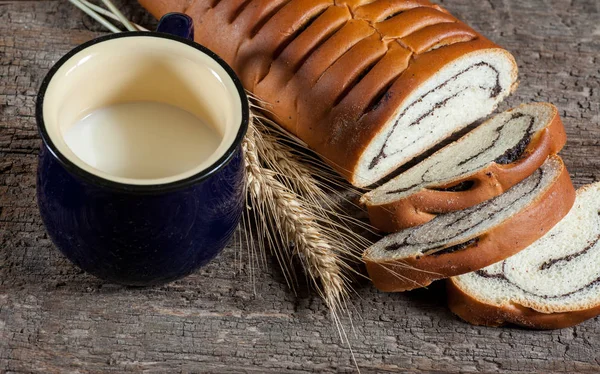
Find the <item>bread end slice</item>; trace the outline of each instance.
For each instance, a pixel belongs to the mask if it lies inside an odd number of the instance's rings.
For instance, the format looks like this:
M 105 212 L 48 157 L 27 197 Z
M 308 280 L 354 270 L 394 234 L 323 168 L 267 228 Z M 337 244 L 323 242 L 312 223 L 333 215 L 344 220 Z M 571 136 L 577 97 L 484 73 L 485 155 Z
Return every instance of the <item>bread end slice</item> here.
M 552 329 L 568 327 L 600 314 L 600 203 L 600 182 L 578 189 L 575 203 L 568 215 L 556 225 L 545 235 L 522 251 L 511 257 L 480 270 L 448 279 L 448 300 L 451 310 L 463 319 L 473 324 L 495 326 L 506 324 L 513 324 L 540 329 Z
M 492 305 L 478 300 L 474 297 L 463 291 L 457 284 L 453 277 L 447 280 L 447 289 L 448 305 L 451 311 L 465 321 L 471 324 L 479 326 L 499 327 L 512 324 L 532 329 L 548 330 L 572 327 L 600 314 L 600 305 L 587 309 L 568 312 L 544 313 L 531 308 L 525 307 L 516 303 L 509 303 L 502 305 Z

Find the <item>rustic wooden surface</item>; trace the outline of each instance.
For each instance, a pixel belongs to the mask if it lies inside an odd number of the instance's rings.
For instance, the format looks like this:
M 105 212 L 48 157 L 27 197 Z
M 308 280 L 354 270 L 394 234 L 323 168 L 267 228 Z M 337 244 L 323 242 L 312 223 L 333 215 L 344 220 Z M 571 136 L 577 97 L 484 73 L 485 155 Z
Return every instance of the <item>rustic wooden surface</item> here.
M 355 372 L 348 348 L 341 343 L 322 302 L 303 288 L 298 297 L 289 292 L 274 264 L 257 275 L 255 295 L 246 264 L 236 264 L 236 246 L 229 247 L 212 265 L 181 281 L 160 288 L 134 289 L 104 283 L 79 271 L 60 255 L 46 236 L 35 203 L 36 156 L 39 146 L 34 117 L 35 92 L 48 68 L 72 47 L 105 32 L 66 1 L 4 1 L 0 1 L 0 372 L 80 373 L 135 372 L 293 373 L 306 372 Z M 600 320 L 591 320 L 575 328 L 549 332 L 473 327 L 458 320 L 446 309 L 442 284 L 428 290 L 404 294 L 382 294 L 366 284 L 359 285 L 353 304 L 354 332 L 346 322 L 354 354 L 362 372 L 482 372 L 499 373 L 600 372 Z M 600 140 L 599 117 L 600 93 L 600 3 L 596 0 L 447 0 L 442 3 L 460 17 L 516 54 L 521 70 L 521 87 L 509 103 L 548 100 L 558 105 L 566 123 L 570 142 L 562 153 L 577 185 L 600 179 Z M 150 27 L 155 23 L 131 0 L 118 2 L 130 17 Z

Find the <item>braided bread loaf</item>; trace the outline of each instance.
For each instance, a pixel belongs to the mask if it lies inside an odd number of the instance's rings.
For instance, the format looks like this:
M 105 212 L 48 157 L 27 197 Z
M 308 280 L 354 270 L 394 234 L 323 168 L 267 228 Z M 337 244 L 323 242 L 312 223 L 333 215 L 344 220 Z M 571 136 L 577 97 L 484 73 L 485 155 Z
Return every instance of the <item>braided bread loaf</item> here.
M 456 131 L 489 114 L 516 86 L 517 68 L 513 57 L 438 6 L 423 0 L 138 0 L 158 18 L 169 11 L 185 12 L 195 20 L 195 40 L 218 54 L 233 67 L 246 88 L 268 104 L 267 109 L 275 121 L 302 140 L 355 186 L 364 187 L 374 183 Z

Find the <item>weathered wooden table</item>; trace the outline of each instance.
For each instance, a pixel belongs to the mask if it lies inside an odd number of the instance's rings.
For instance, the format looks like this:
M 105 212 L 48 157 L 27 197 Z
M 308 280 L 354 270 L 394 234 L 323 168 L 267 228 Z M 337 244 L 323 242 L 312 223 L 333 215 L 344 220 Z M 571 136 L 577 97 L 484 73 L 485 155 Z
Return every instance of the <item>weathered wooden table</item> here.
M 355 372 L 349 349 L 342 344 L 321 300 L 303 287 L 298 297 L 289 291 L 274 263 L 256 276 L 256 294 L 245 263 L 236 261 L 237 244 L 227 248 L 214 263 L 184 280 L 159 288 L 135 289 L 107 284 L 76 269 L 55 249 L 45 233 L 35 203 L 36 156 L 39 145 L 34 116 L 35 97 L 38 86 L 49 67 L 70 48 L 105 32 L 66 1 L 0 1 L 0 372 L 76 373 L 81 372 L 176 372 L 255 373 Z M 594 319 L 574 328 L 558 331 L 536 332 L 513 328 L 475 328 L 458 320 L 446 309 L 442 284 L 428 290 L 402 294 L 382 294 L 367 284 L 360 284 L 353 305 L 354 331 L 345 322 L 356 360 L 362 372 L 500 372 L 504 373 L 557 372 L 600 372 L 600 321 Z M 550 101 L 558 105 L 566 123 L 569 141 L 563 155 L 577 185 L 600 179 L 600 2 L 596 0 L 447 0 L 442 3 L 460 17 L 516 54 L 521 70 L 521 87 L 507 105 L 527 101 Z M 116 2 L 137 22 L 152 27 L 155 22 L 132 0 Z

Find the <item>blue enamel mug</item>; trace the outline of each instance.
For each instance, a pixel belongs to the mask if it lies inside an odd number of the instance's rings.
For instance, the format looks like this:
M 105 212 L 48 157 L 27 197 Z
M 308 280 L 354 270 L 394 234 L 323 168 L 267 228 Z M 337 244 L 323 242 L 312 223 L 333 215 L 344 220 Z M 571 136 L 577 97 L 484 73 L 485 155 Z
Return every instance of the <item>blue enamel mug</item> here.
M 42 141 L 37 177 L 37 194 L 39 209 L 50 238 L 64 255 L 83 270 L 105 280 L 128 285 L 142 286 L 166 283 L 188 275 L 214 258 L 225 246 L 235 231 L 244 208 L 244 165 L 241 144 L 249 122 L 248 102 L 240 81 L 229 66 L 210 50 L 191 41 L 193 30 L 191 18 L 181 14 L 170 14 L 161 19 L 157 32 L 130 32 L 103 36 L 79 46 L 60 59 L 44 79 L 37 100 L 37 124 Z

